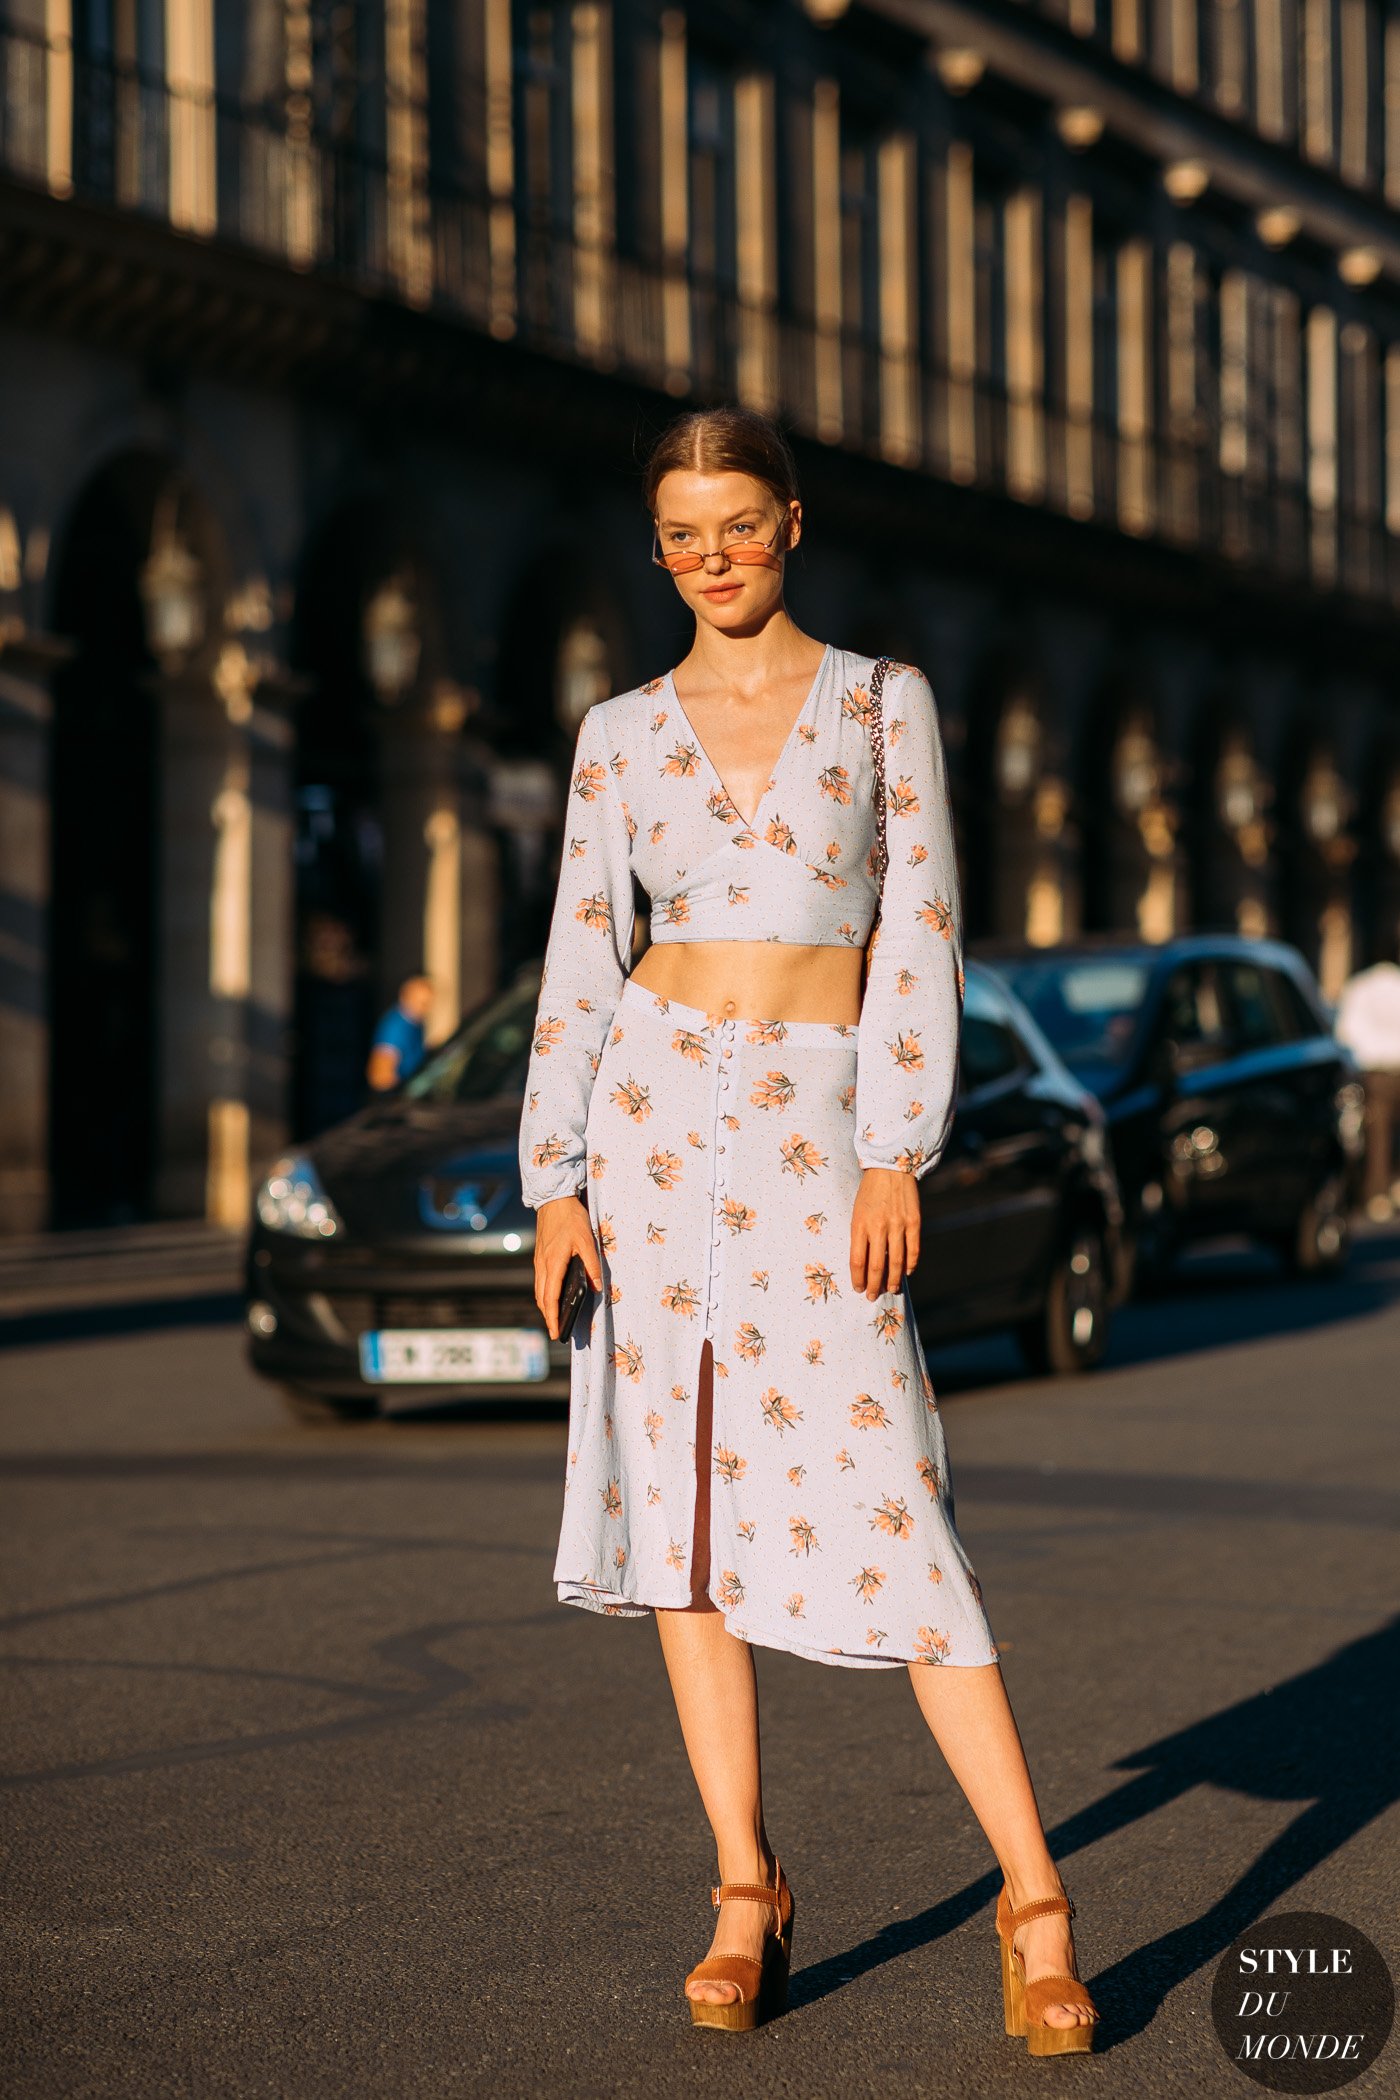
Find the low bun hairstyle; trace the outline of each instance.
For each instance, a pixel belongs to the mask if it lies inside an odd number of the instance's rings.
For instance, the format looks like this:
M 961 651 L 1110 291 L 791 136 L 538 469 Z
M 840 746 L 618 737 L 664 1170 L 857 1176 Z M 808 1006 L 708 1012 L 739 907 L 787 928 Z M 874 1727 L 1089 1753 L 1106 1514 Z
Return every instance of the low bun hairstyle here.
M 741 407 L 726 405 L 692 411 L 678 416 L 661 431 L 646 458 L 643 476 L 643 500 L 654 521 L 660 480 L 671 470 L 684 470 L 711 473 L 735 471 L 755 479 L 771 492 L 784 512 L 798 493 L 796 465 L 787 440 L 775 422 L 761 413 Z

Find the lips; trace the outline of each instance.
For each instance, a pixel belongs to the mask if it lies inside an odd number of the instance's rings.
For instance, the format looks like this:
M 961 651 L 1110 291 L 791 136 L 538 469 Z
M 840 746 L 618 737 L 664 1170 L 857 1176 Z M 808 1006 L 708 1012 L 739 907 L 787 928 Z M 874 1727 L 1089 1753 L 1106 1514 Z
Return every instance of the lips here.
M 727 597 L 738 591 L 742 586 L 736 582 L 728 585 L 711 587 L 706 588 L 702 594 L 711 597 Z

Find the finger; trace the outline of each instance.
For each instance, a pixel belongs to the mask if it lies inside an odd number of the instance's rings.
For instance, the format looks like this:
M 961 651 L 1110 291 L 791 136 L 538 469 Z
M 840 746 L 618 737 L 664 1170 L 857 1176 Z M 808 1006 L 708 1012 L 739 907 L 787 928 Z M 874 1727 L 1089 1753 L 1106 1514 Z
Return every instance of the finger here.
M 899 1290 L 905 1271 L 905 1247 L 903 1227 L 892 1227 L 890 1233 L 887 1262 L 887 1288 L 891 1291 Z
M 868 1253 L 868 1231 L 863 1222 L 853 1223 L 850 1252 L 850 1270 L 853 1289 L 858 1293 L 864 1291 Z
M 601 1291 L 602 1287 L 601 1257 L 595 1236 L 590 1230 L 579 1245 L 578 1250 L 594 1290 Z
M 867 1268 L 865 1294 L 872 1301 L 879 1296 L 887 1258 L 887 1231 L 882 1225 L 872 1229 L 870 1236 L 870 1252 Z

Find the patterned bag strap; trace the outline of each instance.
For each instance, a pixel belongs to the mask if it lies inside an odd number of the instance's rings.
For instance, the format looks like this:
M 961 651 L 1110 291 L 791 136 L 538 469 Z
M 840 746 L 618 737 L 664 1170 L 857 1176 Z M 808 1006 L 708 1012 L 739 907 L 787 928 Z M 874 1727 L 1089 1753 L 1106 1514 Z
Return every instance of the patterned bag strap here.
M 874 774 L 877 838 L 875 918 L 872 923 L 872 934 L 879 921 L 882 891 L 888 856 L 884 726 L 883 715 L 883 683 L 892 659 L 882 656 L 875 661 L 870 682 L 870 729 Z

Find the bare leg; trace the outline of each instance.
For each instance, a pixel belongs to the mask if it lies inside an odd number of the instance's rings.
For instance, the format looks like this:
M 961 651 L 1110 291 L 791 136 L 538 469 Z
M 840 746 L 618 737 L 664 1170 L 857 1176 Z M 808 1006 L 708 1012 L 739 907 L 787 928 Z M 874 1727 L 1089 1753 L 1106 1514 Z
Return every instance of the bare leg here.
M 909 1672 L 924 1717 L 948 1765 L 978 1819 L 1003 1871 L 1011 1907 L 1064 1892 L 1062 1880 L 1048 1849 L 1020 1734 L 1008 1698 L 998 1663 L 981 1666 L 914 1665 Z M 1069 1920 L 1062 1915 L 1032 1920 L 1017 1931 L 1014 1944 L 1024 1958 L 1027 1980 L 1055 1972 L 1077 1975 Z M 1066 2027 L 1079 2024 L 1086 2016 L 1058 2003 L 1046 2009 L 1047 2024 Z
M 692 1604 L 688 1610 L 658 1610 L 655 1617 L 689 1760 L 715 1837 L 720 1880 L 771 1883 L 775 1865 L 763 1822 L 756 1676 L 750 1646 L 728 1633 L 722 1616 L 707 1597 L 713 1354 L 705 1344 L 697 1402 L 697 1497 L 692 1557 Z M 760 1956 L 772 1915 L 759 1904 L 742 1901 L 721 1905 L 710 1953 Z M 712 2003 L 730 2002 L 738 1995 L 732 1985 L 700 1981 L 688 1987 L 690 1996 Z

